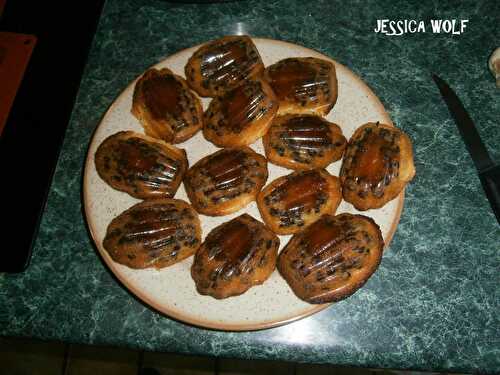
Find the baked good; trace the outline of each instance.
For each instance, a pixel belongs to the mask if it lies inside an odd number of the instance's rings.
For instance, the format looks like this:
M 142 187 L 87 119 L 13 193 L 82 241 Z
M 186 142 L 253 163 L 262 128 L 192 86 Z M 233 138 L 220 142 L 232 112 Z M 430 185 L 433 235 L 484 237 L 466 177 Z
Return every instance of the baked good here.
M 378 123 L 368 123 L 357 129 L 349 141 L 344 156 L 340 174 L 344 199 L 354 205 L 355 209 L 362 210 L 380 208 L 399 194 L 405 186 L 415 175 L 415 169 L 413 161 L 413 154 L 411 141 L 407 135 L 395 127 Z
M 201 242 L 201 227 L 197 213 L 189 204 L 181 200 L 173 199 L 155 199 L 141 202 L 133 206 L 114 218 L 108 226 L 106 235 L 103 241 L 103 246 L 114 261 L 134 269 L 153 268 L 159 269 L 176 263 L 194 254 Z
M 196 253 L 191 270 L 191 274 L 198 292 L 203 295 L 209 295 L 217 299 L 221 299 L 242 294 L 253 286 L 261 284 L 267 279 L 275 269 L 278 250 L 280 241 L 278 237 L 263 224 L 246 213 L 228 222 L 222 224 L 212 230 L 207 236 L 205 240 Z
M 258 51 L 251 39 L 247 36 L 226 36 L 219 39 L 211 41 L 201 46 L 190 58 L 185 68 L 185 76 L 190 87 L 203 97 L 212 97 L 219 96 L 232 89 L 238 86 L 245 80 L 256 76 L 262 73 L 264 66 Z
M 316 58 L 308 57 L 304 58 L 286 58 L 266 68 L 264 75 L 265 79 L 269 82 L 279 101 L 279 115 L 291 113 L 307 113 L 316 114 L 322 116 L 328 114 L 335 104 L 338 96 L 338 88 L 335 65 L 328 61 Z
M 201 159 L 189 169 L 184 178 L 184 183 L 187 194 L 192 204 L 199 213 L 211 216 L 217 216 L 226 215 L 237 211 L 256 199 L 257 194 L 264 185 L 268 177 L 267 162 L 265 158 L 247 147 L 223 149 Z
M 312 115 L 305 114 L 301 115 L 291 115 L 279 116 L 274 119 L 270 128 L 263 138 L 263 143 L 266 155 L 269 161 L 280 166 L 296 170 L 304 170 L 320 168 L 325 168 L 331 163 L 341 158 L 347 143 L 340 127 L 318 116 Z
M 160 70 L 154 69 L 148 69 L 136 83 L 133 94 L 132 113 L 140 122 L 144 128 L 147 135 L 173 143 L 180 143 L 190 138 L 202 128 L 202 120 L 203 110 L 200 100 L 189 88 L 185 80 L 166 68 Z
M 185 151 L 162 141 L 148 136 L 130 131 L 121 131 L 106 138 L 99 146 L 95 155 L 95 161 L 96 169 L 100 177 L 113 188 L 127 193 L 136 198 L 142 199 L 155 198 L 168 198 L 174 196 L 188 167 L 188 163 Z
M 324 169 L 298 171 L 276 179 L 265 187 L 259 194 L 257 198 L 258 208 L 265 223 L 276 233 L 282 235 L 297 233 L 320 218 L 324 214 L 333 214 L 336 210 L 341 201 L 341 191 L 339 179 L 331 175 Z
M 278 104 L 274 93 L 266 82 L 259 80 L 251 80 L 233 90 L 228 92 L 222 96 L 213 99 L 204 115 L 204 122 L 203 133 L 206 139 L 211 142 L 220 147 L 234 147 L 248 145 L 253 143 L 267 132 L 278 109 Z
M 341 300 L 351 295 L 364 285 L 377 268 L 381 260 L 384 244 L 381 232 L 377 224 L 370 218 L 360 215 L 354 215 L 345 213 L 336 216 L 326 215 L 311 225 L 305 231 L 295 234 L 279 255 L 278 264 L 278 270 L 297 296 L 308 303 L 319 304 L 337 301 Z

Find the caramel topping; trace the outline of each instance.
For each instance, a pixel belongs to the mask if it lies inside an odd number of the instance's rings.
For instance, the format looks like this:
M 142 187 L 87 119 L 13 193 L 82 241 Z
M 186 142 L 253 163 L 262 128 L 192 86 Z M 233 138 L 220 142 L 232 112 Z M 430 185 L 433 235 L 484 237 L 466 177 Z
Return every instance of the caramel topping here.
M 312 272 L 316 272 L 319 277 L 318 281 L 331 281 L 336 276 L 325 279 L 326 275 L 321 276 L 320 274 L 329 271 L 332 275 L 338 267 L 344 272 L 361 263 L 364 255 L 352 251 L 360 241 L 355 238 L 356 236 L 350 223 L 340 223 L 337 219 L 332 221 L 330 217 L 324 217 L 311 225 L 304 233 L 305 249 L 312 260 L 300 270 L 305 277 Z
M 142 174 L 148 171 L 151 171 L 157 163 L 158 151 L 153 148 L 144 141 L 138 138 L 132 138 L 125 141 L 120 141 L 117 146 L 117 151 L 120 163 L 123 163 L 123 168 L 127 173 L 134 172 L 132 173 Z
M 259 82 L 253 82 L 246 85 L 241 86 L 235 89 L 226 95 L 222 101 L 221 108 L 223 108 L 224 114 L 228 127 L 232 129 L 241 129 L 248 123 L 255 120 L 263 115 L 261 108 L 262 101 L 265 99 Z
M 145 104 L 152 116 L 156 119 L 164 119 L 168 113 L 174 117 L 174 118 L 179 117 L 182 112 L 182 106 L 179 105 L 181 94 L 183 90 L 182 84 L 177 81 L 174 76 L 170 75 L 162 76 L 158 75 L 144 81 L 143 88 L 145 99 Z
M 254 245 L 254 234 L 250 229 L 248 225 L 241 221 L 241 216 L 223 225 L 210 240 L 207 241 L 208 259 L 220 262 L 215 271 L 216 275 L 219 275 L 226 280 L 236 274 L 249 271 L 248 264 L 257 248 Z
M 322 119 L 314 116 L 302 116 L 298 117 L 293 117 L 281 126 L 285 130 L 280 134 L 280 138 L 284 141 L 288 143 L 290 147 L 301 150 L 315 150 L 323 147 L 327 145 L 331 142 L 329 129 Z
M 310 91 L 314 92 L 316 88 L 316 84 L 315 79 L 316 73 L 314 69 L 306 63 L 296 60 L 287 60 L 286 62 L 277 66 L 273 69 L 268 70 L 271 80 L 271 85 L 279 100 L 299 98 Z
M 400 150 L 398 144 L 399 136 L 399 132 L 376 124 L 367 124 L 355 134 L 349 143 L 342 167 L 341 171 L 341 175 L 344 181 L 343 188 L 347 191 L 357 191 L 359 197 L 364 198 L 370 193 L 377 198 L 383 197 L 385 189 L 399 176 L 400 160 Z
M 228 222 L 217 235 L 213 245 L 220 247 L 220 251 L 215 256 L 215 260 L 220 261 L 227 261 L 227 264 L 238 265 L 245 262 L 250 253 L 253 244 L 252 233 L 248 226 L 239 220 L 233 220 Z
M 120 141 L 115 149 L 119 173 L 126 178 L 138 179 L 142 184 L 151 189 L 158 189 L 172 182 L 176 177 L 179 172 L 179 163 L 167 156 L 145 141 L 139 138 L 131 138 L 125 141 Z
M 206 166 L 207 172 L 213 181 L 216 189 L 220 189 L 238 185 L 244 179 L 243 172 L 244 172 L 243 165 L 247 154 L 240 150 L 223 150 L 209 159 Z
M 129 214 L 132 220 L 127 221 L 124 227 L 126 231 L 121 240 L 125 242 L 138 242 L 142 243 L 145 249 L 154 250 L 169 244 L 173 241 L 173 237 L 178 229 L 178 211 L 165 206 L 152 206 L 143 209 L 131 211 Z
M 130 210 L 129 214 L 133 220 L 134 223 L 142 223 L 158 221 L 165 221 L 178 220 L 180 217 L 179 212 L 175 206 L 171 205 L 152 205 L 140 209 Z
M 162 268 L 181 260 L 196 250 L 200 241 L 200 226 L 195 211 L 185 203 L 177 200 L 152 199 L 144 201 L 135 205 L 112 220 L 107 230 L 103 243 L 104 247 L 115 261 L 133 268 L 146 268 L 151 267 Z
M 172 236 L 176 233 L 177 227 L 175 222 L 170 221 L 168 222 L 159 222 L 136 224 L 132 224 L 128 229 L 128 233 L 122 237 L 129 241 L 135 241 L 143 243 L 145 249 L 154 249 L 167 244 Z
M 391 146 L 391 144 L 385 140 L 376 133 L 372 131 L 366 138 L 364 142 L 366 142 L 366 146 L 362 146 L 363 150 L 359 150 L 356 156 L 357 159 L 356 174 L 359 178 L 367 181 L 372 185 L 376 185 L 379 181 L 383 180 L 389 169 L 389 163 L 387 162 L 387 158 L 383 150 Z
M 126 192 L 134 197 L 142 199 L 165 197 L 172 197 L 177 190 L 187 166 L 187 161 L 185 151 L 171 147 L 161 142 L 134 132 L 129 131 L 117 133 L 107 138 L 99 147 L 95 155 L 95 162 L 98 173 L 109 185 L 118 190 Z
M 228 81 L 233 81 L 238 80 L 242 72 L 238 72 L 238 69 L 244 68 L 246 65 L 248 57 L 247 58 L 246 44 L 241 41 L 236 41 L 217 46 L 206 51 L 201 57 L 201 73 L 204 78 L 212 80 L 214 85 L 218 85 L 219 84 L 223 86 L 227 85 Z
M 309 227 L 304 234 L 304 238 L 307 243 L 307 251 L 311 256 L 316 256 L 328 250 L 337 243 L 339 238 L 342 233 L 339 226 L 332 225 L 329 221 L 325 219 L 321 219 Z
M 299 209 L 303 209 L 307 211 L 315 207 L 317 203 L 318 194 L 324 189 L 325 181 L 317 171 L 309 171 L 292 177 L 279 188 L 279 189 L 284 191 L 282 198 L 285 210 L 292 211 Z

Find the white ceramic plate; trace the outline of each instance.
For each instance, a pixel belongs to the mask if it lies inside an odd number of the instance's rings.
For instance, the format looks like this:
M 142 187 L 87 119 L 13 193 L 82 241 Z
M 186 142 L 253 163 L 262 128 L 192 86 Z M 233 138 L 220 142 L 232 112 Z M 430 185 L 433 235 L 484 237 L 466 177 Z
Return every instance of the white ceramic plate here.
M 263 285 L 254 287 L 242 295 L 221 300 L 198 294 L 190 274 L 193 257 L 161 270 L 134 270 L 113 262 L 102 246 L 107 227 L 112 219 L 138 201 L 125 193 L 114 190 L 98 177 L 94 162 L 94 155 L 99 144 L 108 136 L 122 130 L 143 131 L 141 125 L 130 113 L 135 80 L 121 94 L 110 107 L 96 130 L 90 145 L 85 168 L 83 190 L 85 213 L 91 234 L 104 261 L 124 286 L 146 303 L 166 315 L 191 324 L 221 330 L 256 330 L 284 324 L 320 311 L 330 305 L 310 305 L 297 298 L 276 270 Z M 335 63 L 339 86 L 339 98 L 327 119 L 340 125 L 348 140 L 356 128 L 367 122 L 392 123 L 382 104 L 365 83 L 346 67 L 315 51 L 294 44 L 273 40 L 255 38 L 254 41 L 266 66 L 288 57 L 305 57 L 310 56 L 330 60 Z M 386 245 L 390 242 L 399 221 L 404 198 L 403 192 L 399 197 L 377 210 L 372 210 L 362 213 L 373 218 L 380 225 Z M 178 146 L 186 149 L 190 166 L 218 148 L 205 140 L 200 131 L 196 136 Z M 200 216 L 204 238 L 212 228 L 245 212 L 261 220 L 256 204 L 254 202 L 238 212 L 224 217 Z M 184 67 L 188 59 L 199 46 L 195 46 L 177 53 L 156 64 L 156 68 L 167 67 L 177 74 L 184 77 Z M 293 171 L 270 164 L 268 182 Z M 348 203 L 343 201 L 337 212 L 358 212 Z M 338 176 L 341 161 L 329 165 L 328 172 Z M 189 201 L 182 185 L 174 198 Z M 262 143 L 259 139 L 251 148 L 264 155 Z M 281 248 L 287 243 L 289 236 L 280 236 Z M 203 105 L 206 110 L 209 100 L 203 98 Z

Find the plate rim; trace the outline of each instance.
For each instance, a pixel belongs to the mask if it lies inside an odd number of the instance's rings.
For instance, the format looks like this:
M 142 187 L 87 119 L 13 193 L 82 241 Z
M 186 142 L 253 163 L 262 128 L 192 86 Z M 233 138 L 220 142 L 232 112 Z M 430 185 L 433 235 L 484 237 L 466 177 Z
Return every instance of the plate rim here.
M 89 214 L 90 210 L 89 203 L 90 199 L 88 189 L 89 174 L 93 164 L 90 150 L 99 128 L 104 121 L 112 112 L 120 100 L 124 98 L 124 93 L 130 89 L 146 70 L 157 67 L 178 54 L 182 54 L 189 50 L 195 50 L 207 42 L 177 51 L 147 68 L 137 76 L 123 89 L 118 94 L 103 115 L 94 129 L 89 141 L 86 154 L 82 184 L 82 194 L 84 217 L 87 227 L 99 256 L 125 289 L 130 292 L 144 304 L 167 317 L 183 323 L 206 329 L 233 332 L 262 330 L 280 326 L 308 317 L 329 307 L 335 303 L 329 303 L 317 305 L 312 305 L 311 309 L 303 313 L 282 319 L 275 319 L 260 323 L 239 324 L 227 323 L 219 323 L 208 320 L 198 319 L 161 306 L 142 292 L 142 288 L 137 288 L 133 283 L 129 283 L 118 269 L 116 264 L 98 241 L 92 219 Z M 351 79 L 357 81 L 366 88 L 365 93 L 379 110 L 388 124 L 394 126 L 392 121 L 381 101 L 368 84 L 346 66 L 314 49 L 290 42 L 268 38 L 251 37 L 252 41 L 258 42 L 262 41 L 267 43 L 285 46 L 291 48 L 314 52 L 320 58 L 327 60 L 344 69 Z M 404 203 L 405 188 L 396 198 L 398 202 L 395 215 L 387 236 L 388 238 L 384 245 L 384 252 L 388 249 L 399 224 Z

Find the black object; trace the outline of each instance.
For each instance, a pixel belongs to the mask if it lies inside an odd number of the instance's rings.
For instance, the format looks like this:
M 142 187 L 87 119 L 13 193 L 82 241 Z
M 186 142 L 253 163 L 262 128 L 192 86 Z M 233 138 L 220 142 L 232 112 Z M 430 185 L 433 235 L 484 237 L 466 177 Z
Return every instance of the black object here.
M 240 0 L 166 0 L 167 2 L 176 3 L 198 4 L 207 4 L 220 3 L 229 2 L 242 1 Z
M 0 139 L 0 172 L 2 176 L 0 187 L 0 196 L 4 203 L 0 228 L 0 238 L 2 238 L 0 272 L 21 272 L 28 266 L 31 253 L 31 248 L 36 235 L 64 135 L 71 113 L 91 44 L 104 1 L 100 1 L 57 2 L 20 0 L 7 0 L 0 22 L 0 31 L 5 31 L 37 35 L 38 40 Z M 13 204 L 7 210 L 6 201 Z
M 482 142 L 473 122 L 458 97 L 448 84 L 436 75 L 432 73 L 432 77 L 438 87 L 445 102 L 458 128 L 460 133 L 478 172 L 481 183 L 498 222 L 500 225 L 500 166 L 492 161 L 485 146 Z
M 138 375 L 161 375 L 161 373 L 157 370 L 153 368 L 143 368 L 139 370 Z

